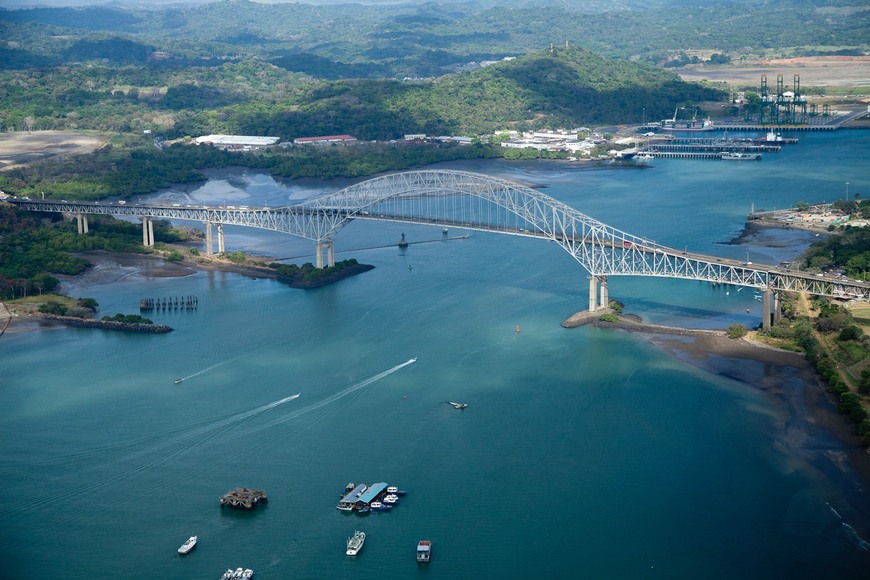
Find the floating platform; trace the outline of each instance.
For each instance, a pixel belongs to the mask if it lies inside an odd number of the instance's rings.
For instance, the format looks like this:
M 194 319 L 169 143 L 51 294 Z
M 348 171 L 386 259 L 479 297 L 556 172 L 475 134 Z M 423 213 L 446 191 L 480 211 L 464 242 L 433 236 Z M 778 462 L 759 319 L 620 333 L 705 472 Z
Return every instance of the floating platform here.
M 237 488 L 220 497 L 220 503 L 221 507 L 227 506 L 233 508 L 251 510 L 260 503 L 265 503 L 268 499 L 265 491 L 245 488 Z

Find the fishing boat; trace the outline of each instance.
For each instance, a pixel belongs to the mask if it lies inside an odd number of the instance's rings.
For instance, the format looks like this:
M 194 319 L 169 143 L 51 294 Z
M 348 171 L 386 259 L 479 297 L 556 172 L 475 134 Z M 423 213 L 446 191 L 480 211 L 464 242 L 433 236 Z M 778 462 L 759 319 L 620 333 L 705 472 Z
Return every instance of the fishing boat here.
M 464 409 L 469 405 L 465 403 L 449 402 L 447 403 L 451 405 L 456 409 Z
M 430 561 L 431 555 L 431 547 L 432 549 L 431 541 L 427 540 L 422 540 L 418 542 L 416 553 L 417 562 L 421 563 L 425 563 Z
M 346 554 L 349 556 L 353 556 L 357 555 L 363 546 L 366 538 L 365 532 L 359 531 L 355 531 L 353 536 L 347 540 L 347 545 Z
M 724 160 L 759 160 L 761 157 L 761 153 L 731 152 L 720 152 L 720 158 Z
M 188 554 L 189 552 L 193 550 L 196 545 L 197 541 L 197 535 L 192 536 L 180 546 L 177 550 L 179 554 L 184 555 Z

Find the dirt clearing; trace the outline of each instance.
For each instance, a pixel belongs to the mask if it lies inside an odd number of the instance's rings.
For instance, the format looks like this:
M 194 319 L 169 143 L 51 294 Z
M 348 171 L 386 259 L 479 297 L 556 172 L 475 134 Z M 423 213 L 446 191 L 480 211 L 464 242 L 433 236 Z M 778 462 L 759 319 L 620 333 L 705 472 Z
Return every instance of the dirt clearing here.
M 0 171 L 32 163 L 59 156 L 89 153 L 102 146 L 107 142 L 107 137 L 91 134 L 56 131 L 36 131 L 32 132 L 14 132 L 0 133 Z

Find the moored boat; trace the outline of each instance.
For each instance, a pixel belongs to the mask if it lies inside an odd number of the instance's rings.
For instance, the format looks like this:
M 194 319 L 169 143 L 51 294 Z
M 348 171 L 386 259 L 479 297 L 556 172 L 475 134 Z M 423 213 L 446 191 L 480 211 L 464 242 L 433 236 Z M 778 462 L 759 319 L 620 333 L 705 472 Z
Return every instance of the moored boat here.
M 370 509 L 374 511 L 388 511 L 392 509 L 392 506 L 388 504 L 385 504 L 379 501 L 375 501 L 370 504 Z
M 177 550 L 179 554 L 183 555 L 187 554 L 195 548 L 197 541 L 197 535 L 192 536 L 180 546 Z
M 406 495 L 406 491 L 398 489 L 398 487 L 394 486 L 390 486 L 386 488 L 387 495 L 388 494 L 392 494 L 400 496 Z
M 720 158 L 724 160 L 759 160 L 761 157 L 761 153 L 731 152 L 720 152 Z
M 424 563 L 430 561 L 431 555 L 431 541 L 427 540 L 420 540 L 418 544 L 416 552 L 416 556 L 417 562 Z
M 398 496 L 394 494 L 388 494 L 382 499 L 382 503 L 389 505 L 397 504 L 398 500 Z
M 352 537 L 348 539 L 347 544 L 346 554 L 349 556 L 353 556 L 357 555 L 363 546 L 366 538 L 365 532 L 359 531 L 357 529 Z

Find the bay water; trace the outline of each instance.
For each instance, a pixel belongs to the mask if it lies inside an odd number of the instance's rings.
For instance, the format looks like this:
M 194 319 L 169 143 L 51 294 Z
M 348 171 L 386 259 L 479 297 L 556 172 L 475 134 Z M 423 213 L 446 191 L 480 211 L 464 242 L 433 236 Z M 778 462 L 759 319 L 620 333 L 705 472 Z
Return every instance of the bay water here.
M 150 314 L 176 330 L 158 337 L 62 327 L 0 336 L 0 549 L 3 578 L 218 578 L 226 568 L 253 568 L 256 578 L 863 578 L 870 570 L 870 552 L 862 542 L 870 525 L 865 483 L 836 459 L 844 446 L 822 428 L 798 449 L 785 441 L 787 403 L 752 383 L 707 371 L 670 355 L 636 335 L 590 327 L 566 330 L 558 323 L 588 305 L 588 276 L 570 256 L 553 243 L 485 233 L 445 242 L 438 228 L 356 221 L 338 236 L 335 257 L 375 265 L 374 270 L 317 290 L 293 290 L 275 281 L 201 270 L 184 276 L 149 276 L 146 262 L 103 262 L 90 273 L 65 283 L 70 294 L 96 298 L 100 315 L 137 312 L 141 298 L 197 295 L 198 309 Z M 666 245 L 760 264 L 790 260 L 817 237 L 797 230 L 767 231 L 760 244 L 732 245 L 752 207 L 771 209 L 841 198 L 848 192 L 870 195 L 867 130 L 829 133 L 800 133 L 800 142 L 756 162 L 656 160 L 649 169 L 586 168 L 582 163 L 469 161 L 438 165 L 522 181 L 607 224 Z M 762 312 L 752 292 L 682 280 L 610 277 L 610 295 L 650 322 L 701 328 L 757 324 Z M 339 189 L 350 180 L 280 182 L 247 169 L 215 173 L 207 183 L 165 190 L 142 199 L 275 207 Z M 314 260 L 311 242 L 271 232 L 226 227 L 227 251 L 241 250 L 301 263 Z M 334 509 L 347 482 L 394 484 L 409 492 L 391 512 L 359 516 Z M 218 496 L 238 486 L 267 490 L 269 502 L 249 513 L 219 508 Z M 818 387 L 781 366 L 775 379 L 788 394 Z M 345 541 L 357 528 L 369 535 L 357 557 L 345 557 Z M 432 563 L 418 567 L 413 552 L 419 539 L 433 540 Z M 180 558 L 175 549 L 193 533 L 200 537 L 194 553 Z M 768 369 L 763 364 L 741 360 L 745 372 L 763 377 Z M 412 245 L 396 247 L 403 233 Z M 447 401 L 469 403 L 456 411 Z

